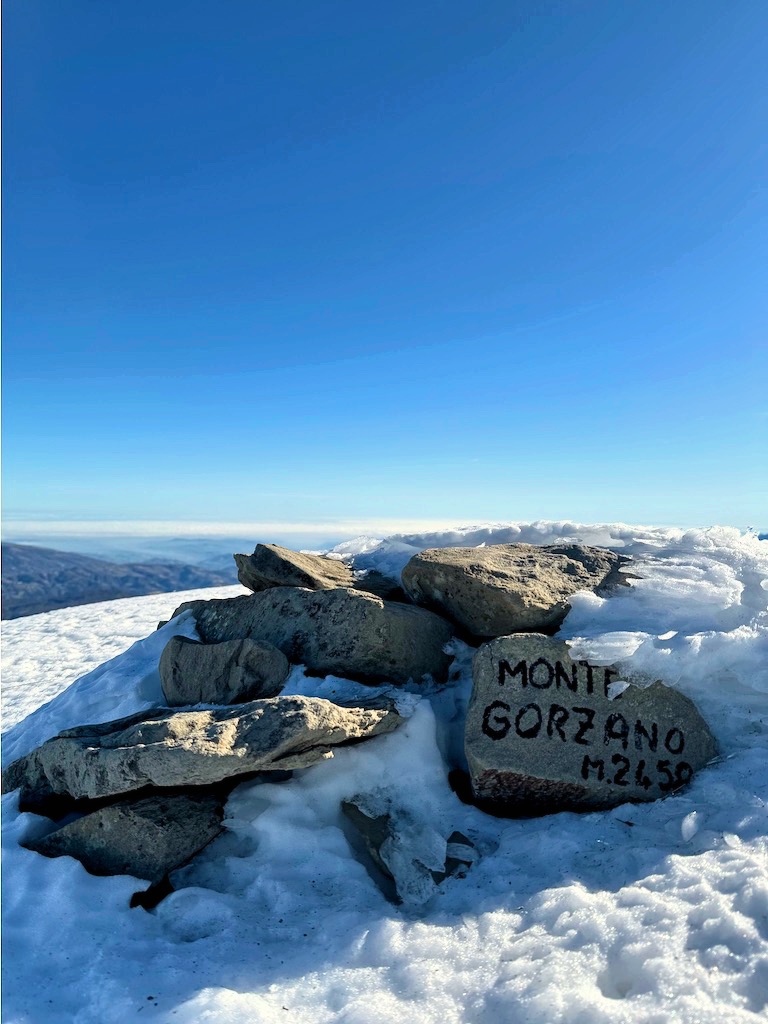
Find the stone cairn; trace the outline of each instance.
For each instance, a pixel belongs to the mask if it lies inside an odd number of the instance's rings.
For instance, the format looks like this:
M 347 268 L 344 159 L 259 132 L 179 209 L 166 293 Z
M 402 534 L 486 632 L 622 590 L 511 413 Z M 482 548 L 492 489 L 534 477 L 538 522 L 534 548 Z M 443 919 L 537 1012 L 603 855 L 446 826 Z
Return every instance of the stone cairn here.
M 659 682 L 635 686 L 613 667 L 572 660 L 566 644 L 554 638 L 577 591 L 590 590 L 607 596 L 627 583 L 621 571 L 627 559 L 608 550 L 577 545 L 539 546 L 516 544 L 425 550 L 410 559 L 399 582 L 374 571 L 357 571 L 343 561 L 259 543 L 252 555 L 235 555 L 240 582 L 252 593 L 229 599 L 186 602 L 172 613 L 191 612 L 201 641 L 175 635 L 163 650 L 159 668 L 166 707 L 110 722 L 66 730 L 10 765 L 3 774 L 3 791 L 19 790 L 20 809 L 48 816 L 51 828 L 25 845 L 47 856 L 73 855 L 95 874 L 129 874 L 152 883 L 131 902 L 150 908 L 172 889 L 169 873 L 182 866 L 222 832 L 225 800 L 236 784 L 249 779 L 277 780 L 332 756 L 334 747 L 392 732 L 403 721 L 394 701 L 376 695 L 351 707 L 317 697 L 280 695 L 292 665 L 303 665 L 311 675 L 335 675 L 365 684 L 419 687 L 449 685 L 450 642 L 454 636 L 475 647 L 473 691 L 464 731 L 468 774 L 456 765 L 450 778 L 461 798 L 497 816 L 527 816 L 563 810 L 591 810 L 656 799 L 680 788 L 717 754 L 713 737 L 691 700 Z M 388 854 L 398 849 L 396 794 L 358 794 L 340 808 L 378 874 L 395 880 L 394 900 L 404 897 Z M 477 855 L 470 840 L 457 831 L 448 836 L 445 863 L 416 864 L 431 885 L 466 872 Z

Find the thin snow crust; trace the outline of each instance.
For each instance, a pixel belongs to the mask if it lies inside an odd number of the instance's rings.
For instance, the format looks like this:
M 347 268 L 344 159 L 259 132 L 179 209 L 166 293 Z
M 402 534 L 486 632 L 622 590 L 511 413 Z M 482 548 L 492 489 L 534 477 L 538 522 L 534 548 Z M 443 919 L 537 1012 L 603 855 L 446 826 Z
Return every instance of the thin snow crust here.
M 34 816 L 18 813 L 16 794 L 4 796 L 4 1020 L 21 1024 L 120 1022 L 145 1018 L 181 1024 L 325 1024 L 428 1024 L 743 1024 L 765 1019 L 768 999 L 768 543 L 731 529 L 681 530 L 534 522 L 349 542 L 334 553 L 357 556 L 356 566 L 398 573 L 412 553 L 425 547 L 522 541 L 532 543 L 582 542 L 610 547 L 632 556 L 630 585 L 609 597 L 578 594 L 560 632 L 579 656 L 649 672 L 693 696 L 718 738 L 722 756 L 683 791 L 662 801 L 583 815 L 565 813 L 531 820 L 499 821 L 459 802 L 447 784 L 446 764 L 460 764 L 463 715 L 471 687 L 471 650 L 454 640 L 456 678 L 439 692 L 396 692 L 408 720 L 400 731 L 338 752 L 332 760 L 296 774 L 286 783 L 240 785 L 227 803 L 226 833 L 173 878 L 178 889 L 151 913 L 127 908 L 130 895 L 143 884 L 129 877 L 93 878 L 73 859 L 48 860 L 17 845 L 40 824 Z M 181 600 L 241 593 L 238 587 L 131 599 L 17 619 L 4 627 L 4 761 L 12 759 L 68 725 L 106 720 L 160 703 L 157 659 L 170 634 L 194 635 L 194 624 L 184 616 L 148 636 Z M 411 879 L 418 898 L 399 906 L 388 901 L 356 853 L 356 842 L 339 810 L 340 801 L 359 794 L 396 799 L 402 831 L 400 858 L 407 873 L 408 853 L 439 861 L 442 841 L 456 828 L 474 840 L 479 856 L 466 879 L 449 879 L 430 894 L 419 877 Z M 341 679 L 312 680 L 296 667 L 286 689 L 341 700 L 370 695 L 370 689 Z

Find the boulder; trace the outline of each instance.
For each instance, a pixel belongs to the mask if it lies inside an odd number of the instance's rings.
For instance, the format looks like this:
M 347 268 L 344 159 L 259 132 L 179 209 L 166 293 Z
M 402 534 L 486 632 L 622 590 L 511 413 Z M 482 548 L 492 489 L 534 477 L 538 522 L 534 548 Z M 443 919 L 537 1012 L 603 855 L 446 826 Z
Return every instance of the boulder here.
M 276 587 L 299 587 L 314 590 L 321 590 L 354 586 L 354 573 L 345 562 L 327 557 L 299 552 L 274 544 L 258 544 L 252 554 L 237 554 L 233 556 L 237 565 L 239 582 L 255 593 Z
M 62 794 L 74 800 L 98 800 L 145 788 L 207 785 L 258 771 L 282 771 L 307 767 L 331 756 L 335 746 L 390 732 L 402 721 L 392 705 L 376 708 L 342 707 L 320 697 L 282 696 L 222 709 L 169 712 L 167 708 L 144 712 L 116 721 L 66 730 L 9 766 L 3 774 L 3 792 L 21 788 L 21 808 L 31 810 Z
M 234 554 L 238 572 L 238 578 L 243 585 L 255 593 L 276 587 L 298 587 L 313 590 L 323 590 L 341 588 L 350 588 L 372 593 L 386 600 L 407 600 L 398 582 L 375 570 L 356 572 L 346 563 L 338 559 L 299 552 L 275 544 L 258 544 L 252 555 Z
M 579 590 L 595 590 L 623 582 L 618 569 L 627 559 L 608 550 L 578 545 L 558 546 L 539 546 L 524 544 L 503 544 L 484 547 L 427 549 L 412 557 L 403 570 L 402 581 L 407 594 L 417 603 L 446 616 L 459 626 L 469 638 L 486 639 L 521 631 L 555 632 L 569 611 L 568 599 Z
M 276 696 L 282 688 L 289 673 L 289 664 L 286 657 L 274 646 L 249 639 L 227 641 L 213 644 L 206 644 L 181 636 L 174 636 L 163 650 L 159 665 L 163 692 L 168 706 L 182 706 L 198 704 L 233 704 Z
M 223 805 L 218 796 L 207 793 L 200 796 L 165 794 L 139 799 L 124 799 L 89 813 L 40 838 L 25 842 L 26 847 L 49 857 L 70 856 L 80 861 L 91 873 L 99 875 L 127 874 L 156 883 L 171 871 L 185 863 L 222 832 Z
M 389 682 L 401 685 L 430 676 L 437 682 L 445 681 L 451 657 L 442 650 L 454 632 L 449 623 L 431 612 L 414 606 L 387 602 L 370 594 L 346 588 L 316 591 L 282 586 L 256 594 L 227 599 L 187 602 L 176 608 L 174 616 L 186 610 L 192 610 L 200 636 L 207 643 L 246 638 L 273 644 L 293 663 L 303 663 L 310 672 L 319 675 L 332 674 L 367 683 Z
M 615 667 L 598 666 L 571 659 L 566 643 L 540 634 L 519 634 L 493 640 L 480 648 L 474 658 L 474 684 L 465 727 L 465 748 L 474 796 L 483 809 L 501 816 L 526 816 L 556 811 L 607 808 L 629 801 L 651 801 L 676 791 L 718 754 L 715 739 L 691 699 L 657 681 L 645 687 L 626 682 Z

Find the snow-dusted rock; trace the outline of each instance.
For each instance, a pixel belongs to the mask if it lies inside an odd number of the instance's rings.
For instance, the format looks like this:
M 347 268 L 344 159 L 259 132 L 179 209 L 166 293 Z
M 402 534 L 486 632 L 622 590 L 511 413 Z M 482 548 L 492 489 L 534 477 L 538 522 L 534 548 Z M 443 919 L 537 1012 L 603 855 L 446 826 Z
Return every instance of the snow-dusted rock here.
M 198 704 L 234 704 L 277 695 L 283 687 L 289 671 L 289 664 L 284 654 L 272 645 L 247 639 L 227 641 L 213 644 L 205 644 L 183 636 L 174 636 L 163 650 L 159 665 L 163 693 L 169 706 L 182 706 Z
M 525 544 L 500 544 L 477 548 L 461 547 L 428 549 L 413 556 L 402 572 L 403 587 L 415 602 L 448 617 L 470 635 L 480 639 L 500 636 L 520 631 L 555 632 L 569 610 L 568 598 L 580 590 L 593 590 L 620 582 L 619 568 L 625 559 L 609 550 L 580 545 L 540 546 Z
M 189 602 L 177 607 L 174 616 L 188 609 L 192 611 L 200 634 L 205 642 L 213 643 L 246 637 L 275 645 L 294 663 L 303 663 L 312 674 L 331 674 L 364 682 L 388 682 L 405 685 L 410 679 L 418 683 L 426 674 L 439 682 L 445 681 L 451 657 L 442 650 L 454 632 L 449 623 L 431 612 L 414 606 L 388 602 L 372 595 L 347 588 L 313 591 L 291 587 L 282 587 L 231 599 Z
M 44 837 L 24 842 L 25 847 L 50 857 L 69 856 L 76 858 L 92 873 L 101 875 L 128 874 L 156 883 L 169 872 L 185 863 L 222 832 L 223 805 L 221 797 L 210 793 L 200 795 L 164 794 L 138 799 L 124 799 L 86 814 Z
M 481 647 L 474 658 L 474 684 L 466 722 L 465 746 L 474 795 L 485 810 L 502 814 L 535 814 L 567 809 L 607 808 L 629 801 L 651 801 L 677 790 L 718 754 L 715 739 L 691 699 L 657 681 L 645 687 L 626 683 L 615 668 L 571 660 L 566 643 L 540 634 L 518 634 L 493 640 Z
M 342 801 L 341 807 L 345 816 L 354 827 L 376 867 L 395 884 L 395 892 L 399 900 L 410 905 L 422 905 L 434 895 L 436 887 L 452 875 L 463 877 L 472 865 L 477 855 L 472 842 L 460 832 L 453 832 L 447 841 L 431 827 L 397 804 L 396 797 L 380 793 L 371 793 Z
M 171 787 L 211 784 L 252 772 L 304 768 L 332 756 L 333 746 L 393 731 L 400 724 L 401 718 L 392 707 L 372 708 L 342 707 L 318 697 L 282 696 L 224 709 L 169 712 L 165 709 L 140 713 L 117 721 L 66 730 L 9 766 L 3 774 L 3 791 L 21 788 L 21 806 L 36 807 L 58 794 L 76 799 L 101 799 L 148 787 Z

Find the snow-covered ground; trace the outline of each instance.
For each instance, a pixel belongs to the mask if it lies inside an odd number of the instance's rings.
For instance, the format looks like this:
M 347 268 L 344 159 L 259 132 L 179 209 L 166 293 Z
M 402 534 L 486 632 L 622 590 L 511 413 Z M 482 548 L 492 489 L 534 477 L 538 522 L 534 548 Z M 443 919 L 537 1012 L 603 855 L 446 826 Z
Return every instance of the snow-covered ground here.
M 463 710 L 469 693 L 469 652 L 457 644 L 459 675 L 447 689 L 416 702 L 406 726 L 391 735 L 338 751 L 334 758 L 279 784 L 242 784 L 226 806 L 228 832 L 174 878 L 178 889 L 152 912 L 128 908 L 129 895 L 146 885 L 128 877 L 96 878 L 68 857 L 52 861 L 20 848 L 17 841 L 35 827 L 35 816 L 18 814 L 16 794 L 4 796 L 4 1021 L 25 1024 L 143 1020 L 215 1024 L 439 1022 L 443 1024 L 723 1024 L 764 1020 L 768 999 L 768 543 L 730 529 L 681 530 L 541 523 L 344 544 L 364 564 L 396 572 L 419 547 L 518 540 L 541 543 L 577 540 L 614 547 L 634 556 L 632 586 L 607 599 L 579 594 L 561 632 L 584 657 L 645 669 L 693 696 L 718 738 L 723 759 L 697 776 L 689 788 L 663 801 L 584 815 L 563 814 L 527 821 L 495 820 L 459 802 L 447 786 L 445 758 L 459 756 Z M 157 658 L 172 631 L 194 632 L 189 619 L 151 632 L 183 599 L 239 593 L 237 588 L 131 599 L 44 614 L 4 624 L 4 762 L 67 726 L 110 719 L 160 702 Z M 426 903 L 396 906 L 386 900 L 354 853 L 339 812 L 340 799 L 386 789 L 398 795 L 406 844 L 423 845 L 458 828 L 473 838 L 481 857 L 465 879 L 448 879 Z M 288 688 L 323 695 L 356 687 L 341 680 L 309 680 L 296 668 Z

